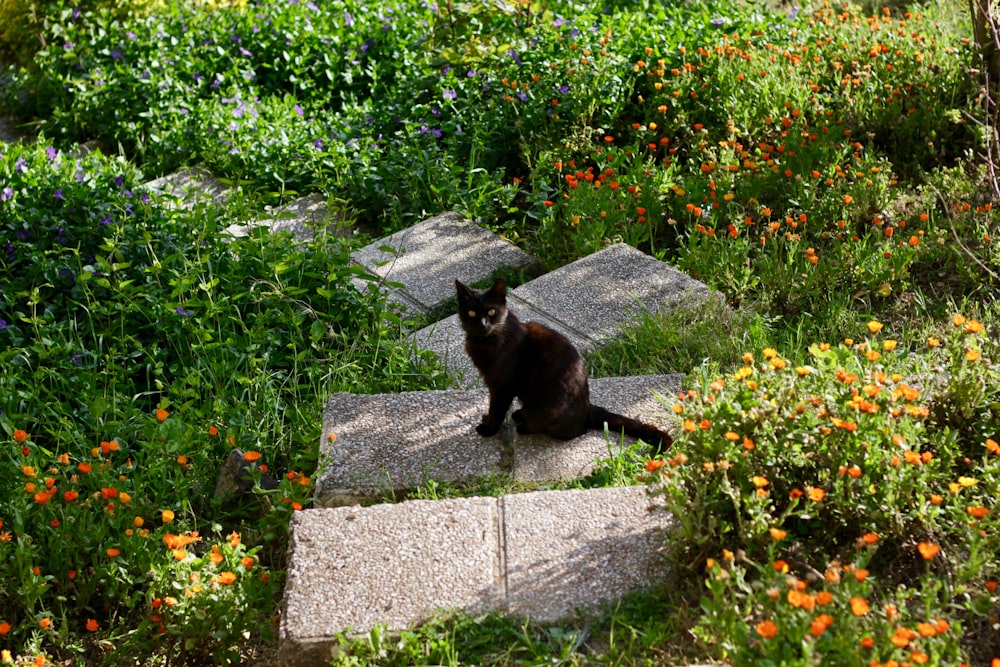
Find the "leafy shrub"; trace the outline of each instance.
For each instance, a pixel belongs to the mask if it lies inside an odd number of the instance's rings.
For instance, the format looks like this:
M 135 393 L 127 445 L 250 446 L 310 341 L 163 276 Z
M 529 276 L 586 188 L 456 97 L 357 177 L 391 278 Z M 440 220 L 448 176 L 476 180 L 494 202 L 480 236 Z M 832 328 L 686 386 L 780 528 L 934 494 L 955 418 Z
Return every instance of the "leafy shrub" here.
M 997 610 L 990 593 L 1000 567 L 994 499 L 1000 478 L 996 373 L 988 359 L 996 350 L 979 322 L 955 314 L 947 339 L 929 338 L 930 350 L 909 356 L 896 350 L 896 340 L 881 336 L 882 323 L 871 321 L 864 340 L 812 346 L 808 363 L 795 365 L 768 347 L 759 363 L 748 353 L 740 370 L 680 396 L 673 408 L 683 425 L 668 460 L 649 463 L 656 490 L 677 519 L 688 562 L 706 563 L 709 590 L 700 635 L 733 664 L 809 664 L 820 655 L 836 664 L 851 664 L 860 659 L 921 661 L 912 652 L 921 652 L 937 664 L 956 664 L 977 648 L 961 632 Z M 959 430 L 933 415 L 975 414 L 974 427 Z M 937 631 L 924 634 L 919 625 L 930 623 Z

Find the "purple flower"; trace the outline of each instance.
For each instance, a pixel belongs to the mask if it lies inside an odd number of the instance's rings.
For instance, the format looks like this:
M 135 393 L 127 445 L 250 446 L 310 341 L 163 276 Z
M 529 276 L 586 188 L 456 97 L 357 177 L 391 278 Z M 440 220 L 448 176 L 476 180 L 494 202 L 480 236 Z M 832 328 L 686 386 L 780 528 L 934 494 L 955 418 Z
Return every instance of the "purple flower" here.
M 117 49 L 112 50 L 110 54 L 111 58 L 115 60 L 119 60 L 123 58 L 123 54 L 120 49 L 115 48 Z
M 294 107 L 295 112 L 298 117 L 302 117 L 304 116 L 304 112 L 303 108 L 299 105 L 297 103 Z
M 324 145 L 321 139 L 316 139 L 314 142 L 314 147 L 317 149 L 323 149 Z
M 127 31 L 126 35 L 128 39 L 133 40 L 137 38 L 137 34 L 131 31 Z
M 56 149 L 52 146 L 48 146 L 46 149 L 46 154 L 47 158 L 51 161 L 55 159 L 57 155 Z
M 432 136 L 435 138 L 439 139 L 443 136 L 443 132 L 438 128 L 433 128 L 431 131 Z
M 114 184 L 119 187 L 121 187 L 123 183 L 123 180 L 121 176 L 115 176 L 113 179 Z
M 319 8 L 312 2 L 307 2 L 306 7 L 310 10 L 315 12 L 319 12 Z
M 81 10 L 77 7 L 73 9 L 72 15 L 72 19 L 75 20 L 79 18 L 81 14 Z
M 64 200 L 64 197 L 61 188 L 57 188 L 54 194 L 54 198 L 58 200 Z
M 792 7 L 792 8 L 789 15 L 789 20 L 794 20 L 797 16 L 801 9 L 801 7 L 797 5 L 796 5 Z
M 446 76 L 450 73 L 452 69 L 450 65 L 446 65 L 443 69 L 442 72 L 442 76 Z
M 237 44 L 242 43 L 240 36 L 236 35 L 232 35 L 230 39 L 231 39 L 232 42 L 239 43 Z
M 569 86 L 564 84 L 564 85 L 560 86 L 558 90 L 560 94 L 565 94 L 569 92 Z
M 75 46 L 75 42 L 66 42 L 64 45 L 64 49 L 68 51 L 72 50 Z
M 15 173 L 24 173 L 27 168 L 27 164 L 23 157 L 24 156 L 19 156 L 15 163 Z
M 444 98 L 448 100 L 452 100 L 456 99 L 457 95 L 455 91 L 451 89 L 444 89 L 443 94 Z
M 517 93 L 517 97 L 523 102 L 527 101 L 527 96 L 525 92 L 522 91 Z
M 516 50 L 512 49 L 507 51 L 507 56 L 511 58 L 519 65 L 523 65 L 523 62 L 519 56 Z
M 245 57 L 250 57 L 254 54 L 248 50 L 242 47 L 240 47 L 240 53 Z
M 350 13 L 345 13 L 343 18 L 345 27 L 350 27 L 354 25 L 354 20 Z
M 87 355 L 84 353 L 79 353 L 73 352 L 75 353 L 71 353 L 71 363 L 78 366 L 82 366 L 83 364 L 81 358 Z
M 469 78 L 474 78 L 477 74 L 478 73 L 474 70 L 469 70 L 466 76 Z
M 8 327 L 8 323 L 5 319 L 1 318 L 0 319 L 0 330 L 6 329 Z
M 112 216 L 108 215 L 108 216 L 103 217 L 99 222 L 101 225 L 106 226 L 110 225 L 110 224 L 113 220 Z
M 178 306 L 175 308 L 175 312 L 183 317 L 189 317 L 194 314 L 186 310 L 182 306 Z
M 712 24 L 717 27 L 721 27 L 725 25 L 729 22 L 727 18 L 721 17 L 710 20 Z
M 10 199 L 14 196 L 13 188 L 7 185 L 0 193 L 0 201 L 5 201 Z

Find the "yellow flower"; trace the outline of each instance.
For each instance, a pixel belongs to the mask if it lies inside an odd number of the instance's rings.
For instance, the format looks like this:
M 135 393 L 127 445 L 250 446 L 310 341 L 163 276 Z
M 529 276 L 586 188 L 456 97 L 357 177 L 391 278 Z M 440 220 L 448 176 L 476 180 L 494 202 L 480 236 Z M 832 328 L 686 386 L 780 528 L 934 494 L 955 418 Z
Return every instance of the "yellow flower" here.
M 883 351 L 890 351 L 894 350 L 897 344 L 897 341 L 893 339 L 888 339 L 883 342 Z
M 879 332 L 883 328 L 883 324 L 877 321 L 873 320 L 867 323 L 867 327 L 870 332 L 874 334 Z
M 961 476 L 957 479 L 960 485 L 965 488 L 970 488 L 978 484 L 978 480 L 974 478 L 963 476 Z
M 957 327 L 961 327 L 967 322 L 967 318 L 965 316 L 958 314 L 954 314 L 952 320 L 953 326 Z
M 978 361 L 981 357 L 981 353 L 973 348 L 968 348 L 965 353 L 965 357 L 967 361 L 973 362 Z
M 941 344 L 939 339 L 932 336 L 933 337 L 928 337 L 927 342 L 929 347 L 936 347 Z
M 175 517 L 175 513 L 171 510 L 167 509 L 162 511 L 161 516 L 163 523 L 169 523 L 173 521 Z

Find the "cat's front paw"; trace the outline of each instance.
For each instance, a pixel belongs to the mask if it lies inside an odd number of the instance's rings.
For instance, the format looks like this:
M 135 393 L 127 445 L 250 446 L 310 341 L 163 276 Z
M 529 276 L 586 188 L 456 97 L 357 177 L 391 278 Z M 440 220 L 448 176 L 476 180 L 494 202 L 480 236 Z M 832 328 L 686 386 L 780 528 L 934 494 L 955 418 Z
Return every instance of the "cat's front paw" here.
M 484 437 L 490 437 L 498 433 L 500 429 L 501 424 L 493 424 L 485 421 L 476 427 L 477 433 Z

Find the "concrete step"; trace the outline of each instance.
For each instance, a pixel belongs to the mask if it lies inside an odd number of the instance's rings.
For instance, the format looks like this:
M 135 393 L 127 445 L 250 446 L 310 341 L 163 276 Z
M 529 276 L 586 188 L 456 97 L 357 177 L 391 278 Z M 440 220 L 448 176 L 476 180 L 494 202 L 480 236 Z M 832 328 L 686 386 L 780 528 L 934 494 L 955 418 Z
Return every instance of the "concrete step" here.
M 206 203 L 217 206 L 223 205 L 231 193 L 231 188 L 220 181 L 203 167 L 197 166 L 180 170 L 144 184 L 143 188 L 169 200 L 178 207 L 191 208 L 200 203 Z
M 15 125 L 13 119 L 7 116 L 0 116 L 0 143 L 17 143 L 23 140 L 25 136 Z
M 540 321 L 565 334 L 584 353 L 612 340 L 643 311 L 657 312 L 668 310 L 685 301 L 702 300 L 708 297 L 709 289 L 706 285 L 626 244 L 616 244 L 517 287 L 508 294 L 508 306 L 523 321 Z M 417 348 L 435 352 L 460 386 L 476 386 L 481 384 L 478 374 L 464 350 L 465 336 L 456 313 L 415 333 L 410 338 Z M 466 282 L 460 272 L 459 279 Z
M 313 193 L 294 200 L 283 206 L 268 210 L 262 218 L 243 223 L 230 225 L 225 231 L 232 236 L 237 237 L 248 236 L 254 228 L 265 227 L 272 233 L 287 232 L 300 241 L 307 242 L 313 240 L 317 229 L 325 228 L 328 233 L 343 237 L 349 236 L 353 230 L 348 222 L 338 218 L 336 214 L 328 209 L 326 198 L 322 194 Z
M 635 440 L 593 430 L 568 442 L 537 435 L 518 436 L 509 421 L 496 437 L 484 438 L 474 431 L 487 409 L 488 394 L 485 388 L 369 395 L 339 393 L 329 398 L 324 411 L 323 435 L 320 446 L 320 468 L 316 484 L 316 504 L 325 507 L 350 504 L 412 489 L 430 480 L 455 483 L 471 483 L 487 475 L 504 474 L 520 482 L 539 482 L 578 479 L 591 473 L 597 460 L 615 455 Z M 591 379 L 591 402 L 669 430 L 671 417 L 656 395 L 671 396 L 681 391 L 682 374 Z
M 515 494 L 499 498 L 469 498 L 434 501 L 411 501 L 398 504 L 306 510 L 295 514 L 291 526 L 291 550 L 280 630 L 279 663 L 299 667 L 328 664 L 337 632 L 365 633 L 380 624 L 391 630 L 404 630 L 441 609 L 460 610 L 475 614 L 496 611 L 528 616 L 537 621 L 556 621 L 580 609 L 587 610 L 615 601 L 628 592 L 653 585 L 666 576 L 665 533 L 674 521 L 665 511 L 653 511 L 644 486 Z
M 471 283 L 488 278 L 498 269 L 509 267 L 531 271 L 537 264 L 536 260 L 513 244 L 484 229 L 457 213 L 445 213 L 374 242 L 351 255 L 352 261 L 381 279 L 390 300 L 412 314 L 428 314 L 455 296 L 454 280 L 459 279 Z M 366 283 L 358 281 L 358 289 L 365 289 Z

